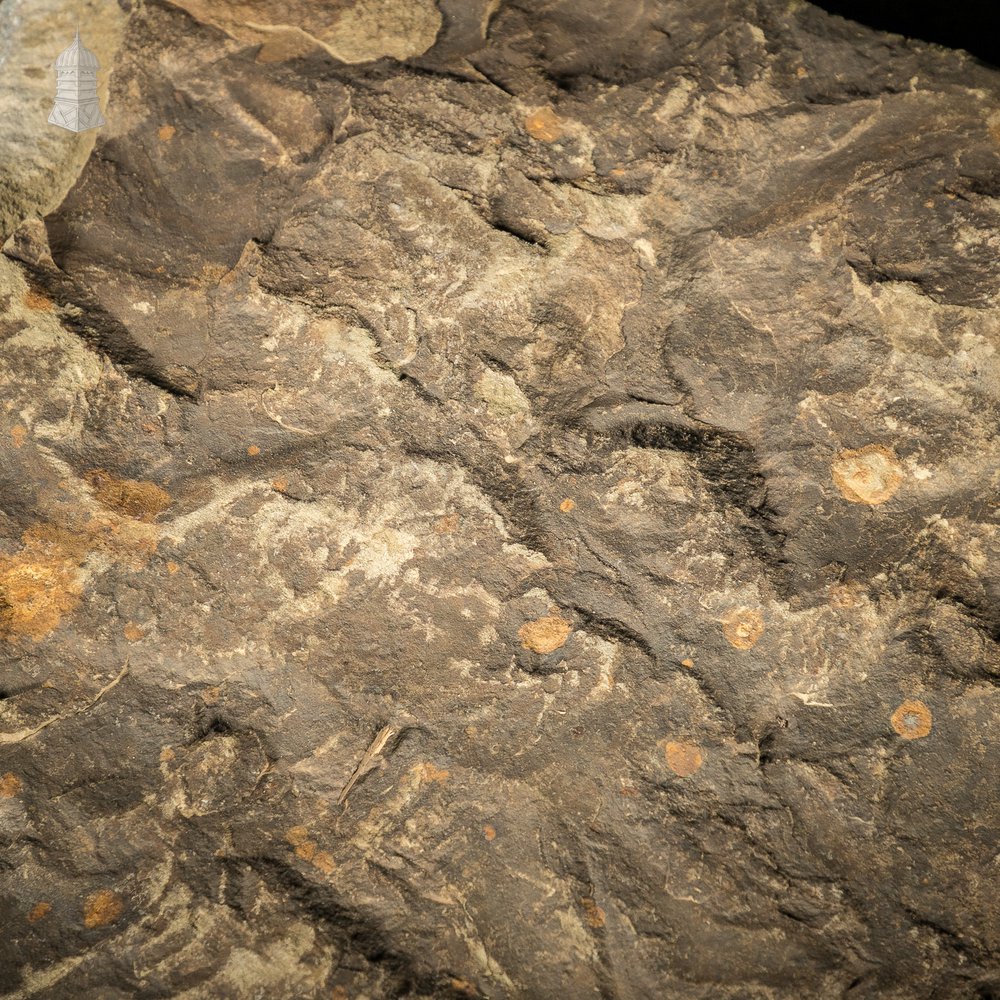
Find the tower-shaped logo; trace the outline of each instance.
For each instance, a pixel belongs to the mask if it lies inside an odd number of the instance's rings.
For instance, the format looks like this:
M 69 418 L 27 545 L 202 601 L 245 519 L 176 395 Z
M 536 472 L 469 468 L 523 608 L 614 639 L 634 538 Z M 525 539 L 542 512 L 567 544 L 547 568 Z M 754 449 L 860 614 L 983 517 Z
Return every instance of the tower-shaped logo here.
M 48 119 L 50 123 L 75 132 L 80 132 L 105 125 L 105 120 L 101 113 L 97 91 L 97 71 L 100 66 L 95 55 L 82 44 L 78 30 L 74 42 L 60 54 L 55 63 L 56 83 L 56 94 L 54 106 Z

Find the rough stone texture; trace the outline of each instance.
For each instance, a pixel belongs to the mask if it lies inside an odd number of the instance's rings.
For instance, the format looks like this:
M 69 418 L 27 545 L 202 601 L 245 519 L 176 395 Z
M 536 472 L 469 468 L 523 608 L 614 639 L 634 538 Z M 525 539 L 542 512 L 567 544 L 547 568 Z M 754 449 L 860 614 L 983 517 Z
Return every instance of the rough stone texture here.
M 805 4 L 755 0 L 369 0 L 331 4 L 148 0 L 126 12 L 103 128 L 86 151 L 44 127 L 43 86 L 4 79 L 4 109 L 23 94 L 24 120 L 0 130 L 7 244 L 0 262 L 0 837 L 0 988 L 8 998 L 574 998 L 987 1000 L 998 996 L 998 847 L 1000 367 L 1000 77 L 963 55 L 866 31 Z M 42 161 L 80 167 L 71 191 L 36 182 Z M 2 2 L 4 44 L 48 73 L 40 48 L 21 48 Z M 53 22 L 45 59 L 59 53 L 66 25 Z

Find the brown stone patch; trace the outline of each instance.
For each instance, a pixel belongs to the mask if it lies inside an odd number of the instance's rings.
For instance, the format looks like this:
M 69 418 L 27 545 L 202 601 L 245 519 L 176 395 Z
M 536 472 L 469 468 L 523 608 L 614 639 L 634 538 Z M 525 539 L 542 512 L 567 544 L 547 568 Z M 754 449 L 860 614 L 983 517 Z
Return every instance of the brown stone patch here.
M 52 909 L 51 903 L 45 901 L 41 901 L 32 908 L 27 915 L 28 922 L 33 924 L 43 919 Z
M 154 483 L 120 478 L 102 469 L 97 469 L 89 472 L 85 477 L 99 503 L 117 513 L 147 523 L 151 522 L 172 504 L 172 499 L 168 493 Z
M 448 779 L 451 773 L 446 769 L 439 769 L 433 763 L 425 762 L 414 766 L 413 770 L 419 782 L 435 782 L 443 785 Z
M 844 498 L 850 502 L 874 505 L 884 503 L 896 493 L 904 479 L 904 472 L 893 450 L 881 445 L 871 444 L 858 449 L 837 452 L 831 467 L 832 478 Z
M 763 633 L 765 626 L 762 614 L 756 610 L 745 606 L 731 610 L 722 620 L 722 626 L 725 637 L 730 644 L 736 648 L 743 650 L 749 650 L 755 645 Z
M 896 733 L 904 739 L 911 740 L 926 737 L 932 730 L 932 714 L 926 705 L 919 700 L 907 699 L 898 706 L 891 716 L 891 724 Z
M 458 528 L 460 521 L 459 515 L 456 512 L 441 516 L 433 524 L 433 530 L 439 534 L 448 534 L 454 532 Z
M 698 746 L 689 742 L 667 741 L 662 744 L 668 767 L 676 774 L 681 777 L 691 776 L 701 768 L 703 761 L 703 756 Z
M 525 119 L 525 129 L 532 137 L 540 141 L 551 142 L 558 140 L 564 133 L 561 120 L 550 107 L 543 107 L 529 114 Z
M 12 773 L 8 772 L 0 778 L 0 798 L 11 798 L 17 795 L 22 789 L 22 782 Z
M 85 927 L 92 928 L 106 926 L 118 920 L 124 911 L 124 903 L 121 897 L 111 889 L 102 889 L 88 896 L 84 903 L 83 909 L 84 923 Z
M 18 449 L 22 447 L 27 436 L 27 431 L 22 425 L 15 425 L 11 430 L 11 438 L 14 447 Z
M 606 913 L 601 907 L 597 905 L 594 899 L 590 897 L 583 897 L 580 901 L 580 905 L 583 912 L 585 923 L 591 928 L 596 929 L 604 926 L 606 921 Z
M 557 615 L 549 615 L 524 623 L 517 632 L 523 647 L 543 655 L 551 653 L 564 645 L 570 633 L 570 622 L 563 619 Z
M 170 142 L 176 133 L 176 129 L 173 125 L 165 124 L 160 126 L 157 133 L 159 140 L 163 142 Z

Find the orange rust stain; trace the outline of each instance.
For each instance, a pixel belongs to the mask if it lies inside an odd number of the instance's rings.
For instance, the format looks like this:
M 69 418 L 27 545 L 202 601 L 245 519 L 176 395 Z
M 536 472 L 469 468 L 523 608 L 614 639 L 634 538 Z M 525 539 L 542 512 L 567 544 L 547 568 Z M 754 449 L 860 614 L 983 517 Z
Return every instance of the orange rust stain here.
M 452 977 L 450 981 L 451 988 L 456 991 L 467 995 L 471 997 L 476 997 L 480 995 L 479 992 L 474 985 L 465 979 Z
M 426 762 L 414 765 L 413 770 L 419 782 L 435 782 L 441 784 L 446 783 L 451 773 L 446 769 L 439 769 L 433 763 Z
M 623 782 L 619 793 L 624 797 L 630 798 L 637 797 L 639 793 L 638 789 L 633 785 Z
M 494 826 L 490 824 L 485 824 L 483 827 L 483 835 L 487 841 L 492 842 L 497 837 L 497 832 Z
M 33 310 L 47 312 L 52 311 L 55 306 L 54 301 L 37 288 L 30 287 L 25 293 L 22 300 L 25 306 Z
M 247 455 L 251 457 L 255 457 L 261 454 L 261 450 L 257 445 L 252 445 L 247 448 Z
M 681 661 L 681 665 L 691 670 L 695 665 L 693 659 L 687 658 Z
M 283 493 L 288 487 L 288 480 L 284 477 L 279 477 L 272 481 L 272 488 L 279 493 Z
M 11 438 L 14 447 L 18 449 L 22 447 L 27 436 L 27 431 L 22 425 L 15 425 L 11 430 Z
M 172 504 L 172 499 L 167 492 L 152 482 L 131 480 L 118 477 L 102 469 L 90 470 L 85 477 L 92 489 L 95 497 L 103 506 L 119 514 L 147 523 L 151 522 Z
M 33 924 L 43 919 L 52 909 L 51 903 L 45 901 L 41 901 L 32 908 L 27 915 L 28 922 Z
M 932 730 L 932 715 L 928 707 L 922 701 L 911 699 L 906 699 L 898 706 L 891 716 L 891 724 L 896 733 L 904 739 L 911 740 L 926 737 Z
M 309 836 L 309 830 L 304 826 L 295 826 L 286 831 L 285 838 L 288 843 L 294 846 L 298 846 L 308 840 Z
M 162 748 L 159 757 L 160 763 L 168 763 L 176 758 L 176 754 L 172 747 L 167 746 Z
M 167 561 L 166 566 L 167 570 L 170 575 L 176 574 L 179 570 L 179 564 L 173 561 Z
M 124 637 L 130 642 L 135 642 L 144 638 L 146 634 L 144 630 L 134 623 L 130 622 L 123 629 Z
M 218 686 L 214 686 L 204 690 L 201 694 L 201 698 L 206 705 L 213 705 L 219 702 L 221 694 L 221 688 Z
M 670 769 L 680 777 L 687 777 L 693 775 L 702 767 L 703 757 L 699 747 L 694 744 L 687 742 L 668 741 L 663 744 L 666 761 Z
M 157 434 L 159 430 L 156 424 L 149 422 L 144 422 L 140 425 L 142 430 L 148 434 L 153 435 Z
M 439 517 L 433 524 L 433 530 L 439 534 L 448 534 L 454 532 L 459 527 L 460 519 L 458 513 L 452 513 Z
M 523 624 L 518 631 L 518 635 L 524 648 L 528 649 L 540 654 L 548 654 L 562 647 L 565 643 L 570 633 L 570 622 L 563 619 L 557 615 L 548 615 Z
M 731 610 L 722 620 L 723 633 L 728 642 L 736 648 L 743 650 L 749 650 L 757 643 L 763 633 L 765 626 L 763 617 L 759 611 L 745 607 L 741 607 Z
M 575 509 L 576 503 L 570 498 L 566 498 L 560 503 L 559 510 L 565 513 L 568 513 Z
M 23 786 L 21 781 L 13 773 L 7 772 L 0 780 L 0 798 L 12 798 L 20 792 Z
M 37 544 L 27 544 L 21 553 L 11 556 L 0 556 L 0 638 L 10 640 L 25 637 L 38 641 L 55 631 L 64 616 L 78 605 L 82 588 L 78 561 L 56 547 Z
M 311 861 L 317 851 L 317 844 L 311 840 L 306 840 L 295 847 L 295 854 L 300 858 L 307 861 Z
M 335 869 L 336 865 L 331 855 L 324 851 L 317 851 L 312 859 L 312 865 L 325 874 L 330 875 Z
M 124 903 L 119 894 L 109 889 L 102 889 L 88 896 L 83 905 L 84 926 L 88 928 L 102 927 L 114 923 L 124 913 Z
M 808 76 L 808 72 L 806 68 L 802 66 L 798 66 L 796 70 L 796 76 L 801 79 Z
M 606 921 L 606 913 L 601 907 L 597 905 L 594 899 L 590 897 L 583 897 L 580 901 L 580 905 L 583 911 L 585 923 L 590 927 L 596 929 L 604 926 Z
M 543 107 L 533 112 L 527 116 L 524 123 L 526 131 L 534 138 L 541 141 L 552 142 L 561 138 L 564 132 L 561 120 L 550 107 Z
M 834 482 L 844 498 L 853 503 L 876 505 L 886 502 L 896 493 L 904 479 L 904 471 L 892 449 L 881 445 L 871 444 L 858 449 L 841 451 L 837 453 L 831 466 L 831 474 Z
M 170 142 L 176 133 L 176 128 L 168 124 L 164 124 L 158 130 L 158 137 L 161 142 Z

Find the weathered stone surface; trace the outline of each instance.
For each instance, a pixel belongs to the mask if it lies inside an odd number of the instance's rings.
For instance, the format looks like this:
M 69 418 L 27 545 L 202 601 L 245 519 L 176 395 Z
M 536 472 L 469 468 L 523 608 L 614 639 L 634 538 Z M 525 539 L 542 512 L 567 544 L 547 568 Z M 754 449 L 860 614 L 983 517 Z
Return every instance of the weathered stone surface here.
M 111 69 L 106 128 L 90 139 L 45 132 L 41 81 L 27 92 L 17 128 L 0 130 L 7 242 L 0 263 L 0 837 L 0 987 L 9 998 L 728 998 L 986 998 L 998 996 L 998 847 L 1000 368 L 1000 77 L 963 55 L 862 30 L 805 4 L 768 0 L 287 3 L 146 0 L 99 55 Z M 47 72 L 65 25 L 28 50 L 5 19 L 3 44 Z M 58 162 L 47 187 L 36 180 L 40 162 Z

